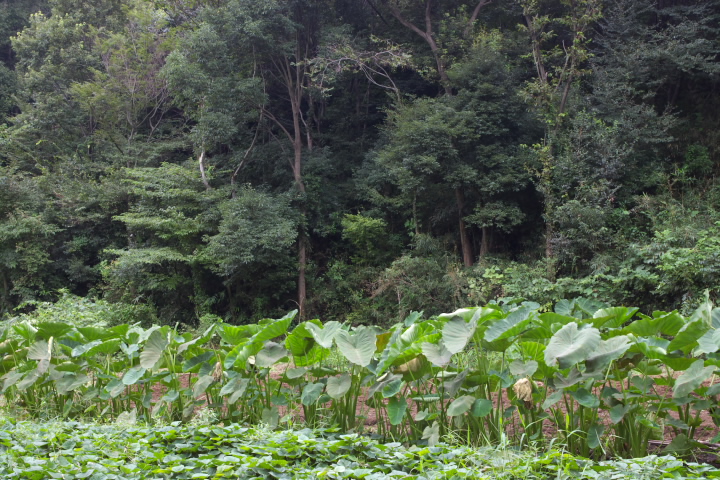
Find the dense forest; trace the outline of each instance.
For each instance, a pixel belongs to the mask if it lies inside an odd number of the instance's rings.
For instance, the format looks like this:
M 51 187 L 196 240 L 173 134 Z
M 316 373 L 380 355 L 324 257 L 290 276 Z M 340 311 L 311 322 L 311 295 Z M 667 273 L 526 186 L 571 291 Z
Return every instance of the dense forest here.
M 521 297 L 545 304 L 564 298 L 582 297 L 652 309 L 691 309 L 708 291 L 712 299 L 720 293 L 720 43 L 720 0 L 0 0 L 0 317 L 30 311 L 40 302 L 82 297 L 121 306 L 164 323 L 196 325 L 209 317 L 240 323 L 298 308 L 303 318 L 386 324 L 416 309 L 430 315 L 503 297 Z

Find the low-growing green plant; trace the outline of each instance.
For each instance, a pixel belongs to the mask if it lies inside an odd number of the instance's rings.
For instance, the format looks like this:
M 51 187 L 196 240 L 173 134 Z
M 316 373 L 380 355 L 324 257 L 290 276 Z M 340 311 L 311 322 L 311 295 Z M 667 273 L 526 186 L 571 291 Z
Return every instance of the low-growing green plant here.
M 714 380 L 720 366 L 720 310 L 707 301 L 690 316 L 660 311 L 646 317 L 635 308 L 607 306 L 593 300 L 558 301 L 553 311 L 544 311 L 539 304 L 511 299 L 424 319 L 417 311 L 389 329 L 310 320 L 296 323 L 294 310 L 283 317 L 240 326 L 212 322 L 203 332 L 180 332 L 168 326 L 145 328 L 123 324 L 108 328 L 77 326 L 63 322 L 17 322 L 0 333 L 0 390 L 6 405 L 34 418 L 116 418 L 128 415 L 147 422 L 191 421 L 202 410 L 220 421 L 246 424 L 334 426 L 345 432 L 369 430 L 383 438 L 432 445 L 448 434 L 474 445 L 541 445 L 550 443 L 544 432 L 549 424 L 568 453 L 596 458 L 648 455 L 651 440 L 660 441 L 667 432 L 674 438 L 666 450 L 683 455 L 700 445 L 696 440 L 703 412 L 716 415 L 720 385 Z M 377 421 L 365 425 L 371 415 Z

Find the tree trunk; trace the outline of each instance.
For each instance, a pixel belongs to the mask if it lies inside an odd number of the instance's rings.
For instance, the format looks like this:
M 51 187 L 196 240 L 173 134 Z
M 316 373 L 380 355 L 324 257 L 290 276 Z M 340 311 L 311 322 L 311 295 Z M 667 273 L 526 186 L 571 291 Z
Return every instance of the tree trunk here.
M 480 249 L 479 256 L 482 257 L 489 253 L 491 248 L 491 232 L 489 227 L 483 226 L 481 230 L 482 234 Z
M 458 186 L 455 190 L 458 213 L 459 230 L 463 257 L 463 262 L 465 267 L 471 267 L 474 262 L 472 247 L 470 240 L 469 240 L 463 216 L 464 204 L 464 196 L 462 190 Z

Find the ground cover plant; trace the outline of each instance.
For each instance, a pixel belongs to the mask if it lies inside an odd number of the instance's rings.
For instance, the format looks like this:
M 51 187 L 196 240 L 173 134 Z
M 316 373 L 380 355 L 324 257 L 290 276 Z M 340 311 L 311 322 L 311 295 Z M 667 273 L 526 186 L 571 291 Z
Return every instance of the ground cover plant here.
M 533 302 L 508 301 L 464 309 L 426 319 L 416 312 L 389 329 L 315 321 L 295 322 L 296 313 L 247 325 L 214 324 L 201 332 L 179 332 L 168 326 L 146 328 L 125 323 L 109 328 L 48 321 L 7 323 L 0 336 L 1 397 L 16 416 L 74 419 L 114 419 L 130 416 L 149 423 L 190 422 L 200 410 L 208 410 L 219 422 L 249 425 L 335 427 L 340 432 L 370 433 L 383 440 L 433 446 L 448 435 L 470 445 L 542 446 L 558 441 L 568 453 L 594 459 L 647 456 L 652 446 L 677 455 L 689 455 L 718 440 L 718 399 L 720 388 L 716 375 L 720 364 L 720 310 L 707 301 L 689 317 L 675 312 L 654 312 L 650 317 L 628 307 L 612 307 L 581 299 L 557 303 L 552 311 L 544 312 Z
M 405 479 L 554 479 L 561 478 L 594 479 L 720 478 L 720 471 L 706 465 L 684 463 L 671 456 L 651 456 L 631 461 L 589 461 L 555 450 L 545 453 L 490 447 L 477 449 L 440 444 L 436 446 L 404 446 L 398 443 L 381 443 L 359 434 L 341 434 L 335 430 L 289 430 L 278 432 L 233 424 L 228 426 L 209 426 L 177 423 L 147 427 L 126 424 L 92 425 L 70 422 L 32 423 L 2 419 L 0 423 L 0 477 L 10 479 L 80 478 L 101 479 L 203 479 L 207 478 L 282 479 L 400 478 Z

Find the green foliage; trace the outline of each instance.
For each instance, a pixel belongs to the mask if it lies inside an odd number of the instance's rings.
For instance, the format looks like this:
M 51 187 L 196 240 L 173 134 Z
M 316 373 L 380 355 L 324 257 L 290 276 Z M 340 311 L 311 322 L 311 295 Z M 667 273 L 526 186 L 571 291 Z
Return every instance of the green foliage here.
M 353 329 L 337 322 L 301 321 L 292 329 L 297 310 L 279 318 L 241 326 L 213 322 L 205 331 L 181 333 L 167 326 L 144 329 L 136 324 L 98 328 L 97 317 L 123 308 L 102 303 L 88 305 L 68 296 L 61 305 L 39 309 L 37 314 L 14 320 L 0 334 L 2 394 L 14 415 L 73 418 L 137 418 L 149 422 L 190 421 L 199 407 L 206 408 L 218 421 L 288 426 L 303 421 L 307 426 L 336 425 L 343 431 L 362 431 L 372 409 L 378 436 L 433 445 L 449 434 L 475 445 L 513 442 L 519 446 L 559 441 L 568 452 L 598 459 L 608 455 L 641 457 L 648 454 L 649 440 L 671 434 L 674 439 L 667 452 L 702 447 L 695 440 L 703 412 L 712 412 L 720 390 L 705 383 L 718 372 L 720 310 L 707 300 L 690 316 L 658 311 L 647 317 L 634 308 L 611 307 L 583 298 L 558 302 L 552 311 L 540 312 L 538 303 L 511 301 L 457 310 L 424 320 L 418 311 L 386 330 L 364 326 Z M 554 441 L 544 436 L 545 421 L 556 429 Z M 58 321 L 69 313 L 75 323 Z M 57 307 L 71 305 L 56 315 Z
M 671 456 L 653 456 L 626 461 L 592 462 L 554 450 L 537 455 L 530 450 L 524 453 L 498 448 L 476 450 L 445 445 L 432 448 L 417 446 L 406 447 L 398 443 L 384 444 L 356 434 L 339 434 L 331 430 L 293 430 L 278 432 L 235 425 L 226 426 L 210 425 L 185 426 L 173 424 L 150 428 L 131 424 L 101 425 L 60 422 L 36 424 L 4 420 L 0 430 L 2 444 L 0 474 L 8 477 L 21 476 L 35 479 L 51 469 L 55 475 L 76 476 L 102 475 L 107 478 L 144 479 L 151 475 L 157 478 L 209 478 L 210 474 L 249 478 L 271 476 L 290 476 L 297 479 L 326 478 L 363 478 L 448 479 L 452 478 L 497 479 L 530 478 L 548 480 L 562 473 L 583 480 L 607 475 L 618 480 L 644 478 L 715 478 L 719 472 L 710 466 L 693 463 L 684 463 Z

